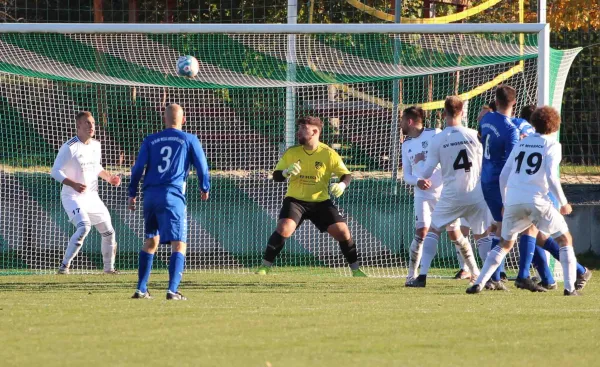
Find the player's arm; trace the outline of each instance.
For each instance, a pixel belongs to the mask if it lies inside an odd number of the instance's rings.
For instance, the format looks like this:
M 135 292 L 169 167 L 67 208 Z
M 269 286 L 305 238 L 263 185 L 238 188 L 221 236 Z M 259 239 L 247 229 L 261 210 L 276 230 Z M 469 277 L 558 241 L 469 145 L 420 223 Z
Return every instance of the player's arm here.
M 513 149 L 508 158 L 501 172 L 499 179 L 500 191 L 503 203 L 505 202 L 505 198 L 506 190 L 507 185 L 510 174 L 512 172 L 516 153 L 515 155 L 516 150 Z
M 417 184 L 418 178 L 417 176 L 413 175 L 412 169 L 412 165 L 405 149 L 402 149 L 402 160 L 403 178 L 406 183 L 413 186 Z
M 517 128 L 513 125 L 509 128 L 509 130 L 505 137 L 505 156 L 508 157 L 514 148 L 518 143 L 520 138 L 519 135 Z
M 559 204 L 561 214 L 566 215 L 570 214 L 572 210 L 568 202 L 561 185 L 559 173 L 559 165 L 562 159 L 561 146 L 560 144 L 554 144 L 548 151 L 544 167 L 548 181 L 549 190 L 557 200 Z
M 345 190 L 350 184 L 352 177 L 350 172 L 337 152 L 331 150 L 330 157 L 330 166 L 332 171 L 336 176 L 340 178 L 339 182 L 331 184 L 329 188 L 331 193 L 335 198 L 339 197 L 343 194 Z
M 200 183 L 201 197 L 202 200 L 207 200 L 210 189 L 210 178 L 207 160 L 205 153 L 198 139 L 194 138 L 192 141 L 192 162 L 197 172 L 199 183 Z
M 436 139 L 437 136 L 434 136 L 430 142 L 430 148 L 425 162 L 424 169 L 421 173 L 422 178 L 429 179 L 432 175 L 436 168 L 440 164 L 439 149 L 439 139 Z
M 288 149 L 283 155 L 278 162 L 273 173 L 273 180 L 276 182 L 284 182 L 288 178 L 292 176 L 296 175 L 300 173 L 301 167 L 299 161 L 292 163 L 288 162 L 292 159 Z
M 100 166 L 101 170 L 98 175 L 98 177 L 102 178 L 104 180 L 114 186 L 119 186 L 121 182 L 121 178 L 117 175 L 113 175 L 111 174 Z
M 129 198 L 136 198 L 138 191 L 138 186 L 149 158 L 148 151 L 147 143 L 145 139 L 142 144 L 135 163 L 131 171 L 131 179 L 129 184 L 128 189 Z
M 60 183 L 72 187 L 76 192 L 83 193 L 86 189 L 86 185 L 74 181 L 68 178 L 65 173 L 64 169 L 69 161 L 73 157 L 69 146 L 65 144 L 60 148 L 59 152 L 56 157 L 51 171 L 51 176 Z

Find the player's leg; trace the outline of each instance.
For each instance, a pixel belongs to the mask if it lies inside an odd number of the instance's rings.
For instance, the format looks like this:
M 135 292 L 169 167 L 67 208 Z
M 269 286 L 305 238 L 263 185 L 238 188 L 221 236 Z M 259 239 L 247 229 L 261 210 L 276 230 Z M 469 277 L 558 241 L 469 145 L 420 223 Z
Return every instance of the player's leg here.
M 187 300 L 179 291 L 179 286 L 184 272 L 186 256 L 187 228 L 187 212 L 184 195 L 176 191 L 167 191 L 164 204 L 157 208 L 157 217 L 161 243 L 171 243 L 172 251 L 169 262 L 169 282 L 166 297 L 167 300 Z
M 72 261 L 76 256 L 80 250 L 83 244 L 83 242 L 91 230 L 91 223 L 90 219 L 85 211 L 85 207 L 79 203 L 77 199 L 66 197 L 62 197 L 62 203 L 71 223 L 77 228 L 69 240 L 65 253 L 58 272 L 60 274 L 68 274 Z
M 147 286 L 151 272 L 154 255 L 158 247 L 160 239 L 159 234 L 158 220 L 156 214 L 157 205 L 161 203 L 157 202 L 157 197 L 153 195 L 147 195 L 144 199 L 143 204 L 144 226 L 144 232 L 145 240 L 142 248 L 139 253 L 138 264 L 138 281 L 137 288 L 132 298 L 151 298 Z
M 468 270 L 463 257 L 460 250 L 455 247 L 455 250 L 459 264 L 459 271 L 455 274 L 454 279 L 458 280 L 469 279 L 471 278 L 471 274 Z M 469 238 L 470 234 L 470 228 L 468 222 L 465 218 L 460 218 L 460 231 L 465 238 Z
M 117 247 L 115 231 L 112 225 L 110 213 L 100 198 L 96 195 L 94 199 L 87 204 L 87 210 L 91 223 L 101 235 L 101 250 L 103 257 L 104 273 L 111 274 L 115 274 L 117 273 L 114 267 L 116 255 Z
M 560 261 L 560 254 L 559 245 L 557 241 L 552 237 L 547 235 L 540 231 L 537 236 L 536 241 L 537 245 L 550 253 L 555 259 Z M 592 276 L 592 272 L 588 269 L 581 265 L 582 264 L 577 263 L 576 268 L 577 279 L 576 282 L 576 289 L 579 290 L 583 289 Z
M 540 286 L 531 279 L 530 272 L 531 265 L 535 256 L 536 238 L 538 230 L 534 225 L 532 225 L 521 233 L 518 243 L 519 255 L 519 270 L 515 285 L 517 288 L 529 290 L 533 292 L 545 292 L 546 288 Z M 546 281 L 548 281 L 548 275 L 550 272 L 545 259 L 543 259 L 544 265 L 540 264 L 539 253 L 536 262 L 536 264 L 541 265 L 540 275 L 544 276 Z
M 518 234 L 527 228 L 533 223 L 529 217 L 530 207 L 526 204 L 505 207 L 501 233 L 502 240 L 499 246 L 496 246 L 489 252 L 480 274 L 473 286 L 467 289 L 467 293 L 473 294 L 481 292 L 484 286 L 503 261 L 508 253 L 513 247 Z M 498 281 L 492 281 L 493 288 L 488 289 L 507 289 Z
M 283 249 L 286 239 L 292 235 L 298 226 L 302 223 L 304 214 L 307 209 L 300 202 L 290 197 L 285 197 L 282 207 L 280 211 L 279 218 L 276 229 L 269 237 L 261 265 L 256 273 L 260 275 L 265 275 L 269 273 L 276 258 Z
M 308 211 L 307 216 L 321 232 L 327 232 L 335 239 L 339 242 L 340 249 L 350 268 L 354 277 L 366 277 L 366 275 L 360 268 L 360 264 L 358 258 L 357 247 L 352 237 L 349 229 L 345 220 L 341 215 L 331 200 L 327 200 L 317 204 Z
M 467 237 L 465 237 L 459 229 L 455 228 L 454 230 L 448 232 L 449 237 L 452 243 L 454 244 L 456 251 L 460 253 L 465 262 L 465 266 L 470 274 L 475 277 L 479 275 L 479 269 L 476 262 L 472 247 Z M 480 236 L 474 235 L 474 238 L 478 239 Z
M 172 251 L 169 263 L 169 281 L 167 295 L 167 300 L 188 300 L 179 292 L 178 288 L 182 278 L 185 265 L 185 259 L 187 246 L 185 242 L 181 240 L 171 241 Z
M 552 238 L 559 244 L 560 249 L 559 254 L 561 265 L 563 269 L 564 285 L 564 294 L 569 296 L 572 295 L 578 295 L 575 284 L 577 279 L 577 262 L 572 243 L 572 238 L 565 220 L 563 216 L 550 204 L 546 205 L 536 205 L 537 222 L 539 230 L 546 233 L 550 233 Z
M 409 266 L 407 278 L 407 282 L 417 277 L 418 275 L 417 271 L 421 260 L 423 248 L 423 241 L 429 230 L 431 222 L 431 213 L 437 201 L 436 199 L 427 200 L 420 197 L 415 197 L 414 201 L 415 219 L 415 234 L 410 246 L 409 257 Z
M 499 184 L 492 184 L 482 185 L 482 192 L 483 192 L 485 201 L 496 224 L 496 231 L 494 236 L 492 236 L 492 241 L 491 248 L 493 249 L 499 245 L 500 241 L 503 217 L 502 212 L 503 204 Z M 494 282 L 499 282 L 502 278 L 502 274 L 504 271 L 504 260 L 496 270 L 495 270 L 490 279 Z

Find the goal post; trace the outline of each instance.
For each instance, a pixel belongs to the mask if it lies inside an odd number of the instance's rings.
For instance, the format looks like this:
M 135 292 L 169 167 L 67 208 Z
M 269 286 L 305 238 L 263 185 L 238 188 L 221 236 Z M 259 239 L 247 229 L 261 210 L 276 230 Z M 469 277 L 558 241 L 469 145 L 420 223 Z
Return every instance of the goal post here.
M 129 271 L 137 267 L 137 254 L 143 240 L 143 220 L 140 212 L 129 213 L 124 206 L 130 169 L 144 136 L 162 129 L 162 113 L 167 103 L 181 103 L 188 118 L 184 129 L 199 136 L 207 153 L 213 184 L 210 201 L 199 202 L 196 179 L 191 174 L 188 189 L 188 271 L 250 272 L 259 263 L 268 238 L 274 229 L 286 185 L 268 179 L 284 147 L 293 143 L 292 120 L 307 113 L 320 116 L 325 123 L 322 140 L 338 152 L 354 174 L 353 184 L 336 203 L 346 217 L 367 272 L 374 276 L 406 276 L 409 245 L 414 235 L 413 192 L 402 180 L 401 167 L 393 167 L 391 156 L 400 156 L 400 145 L 389 131 L 394 116 L 408 105 L 419 104 L 427 111 L 427 126 L 442 125 L 443 99 L 456 92 L 468 102 L 468 122 L 472 128 L 481 105 L 492 99 L 494 87 L 502 82 L 514 85 L 519 92 L 519 106 L 538 103 L 538 86 L 548 89 L 549 100 L 556 102 L 575 51 L 555 51 L 538 44 L 539 34 L 548 28 L 545 24 L 119 24 L 1 24 L 0 37 L 0 273 L 19 271 L 54 272 L 74 227 L 68 222 L 60 201 L 60 185 L 47 174 L 61 145 L 75 134 L 73 117 L 79 110 L 90 110 L 97 120 L 97 138 L 102 144 L 105 169 L 123 175 L 123 187 L 116 188 L 100 183 L 99 194 L 111 212 L 118 243 L 117 267 Z M 282 271 L 298 269 L 321 273 L 349 274 L 335 241 L 306 223 L 288 240 L 278 263 Z M 73 266 L 79 272 L 102 271 L 99 235 L 92 230 Z M 434 275 L 447 275 L 458 266 L 454 250 L 446 238 L 439 246 Z M 193 55 L 201 62 L 199 75 L 191 79 L 176 76 L 175 65 L 180 55 Z M 167 263 L 169 248 L 160 248 L 157 258 L 159 270 Z M 394 101 L 394 81 L 402 79 L 402 101 Z M 398 179 L 393 179 L 393 170 L 399 170 Z

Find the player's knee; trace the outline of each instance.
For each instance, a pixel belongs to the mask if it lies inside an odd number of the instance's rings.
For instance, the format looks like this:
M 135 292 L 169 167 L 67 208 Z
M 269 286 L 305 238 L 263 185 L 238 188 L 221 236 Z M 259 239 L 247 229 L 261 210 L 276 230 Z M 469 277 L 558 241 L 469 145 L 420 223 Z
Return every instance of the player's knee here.
M 171 242 L 172 252 L 177 252 L 181 253 L 185 255 L 187 247 L 186 243 L 181 241 L 173 241 Z
M 83 220 L 76 224 L 77 230 L 76 228 L 75 237 L 78 243 L 82 243 L 83 241 L 87 236 L 91 230 L 91 224 L 89 221 Z
M 279 220 L 277 225 L 276 232 L 280 235 L 285 238 L 289 238 L 294 232 L 296 228 L 296 224 L 293 220 L 288 218 L 284 218 Z
M 415 232 L 415 236 L 421 238 L 425 238 L 429 230 L 429 228 L 427 227 L 423 227 L 421 228 L 417 228 Z
M 327 231 L 332 237 L 338 241 L 348 241 L 351 239 L 351 235 L 348 227 L 346 223 L 340 222 L 339 223 L 335 223 L 330 225 L 327 229 Z
M 556 237 L 555 240 L 558 243 L 559 247 L 572 246 L 572 238 L 569 232 L 566 232 Z

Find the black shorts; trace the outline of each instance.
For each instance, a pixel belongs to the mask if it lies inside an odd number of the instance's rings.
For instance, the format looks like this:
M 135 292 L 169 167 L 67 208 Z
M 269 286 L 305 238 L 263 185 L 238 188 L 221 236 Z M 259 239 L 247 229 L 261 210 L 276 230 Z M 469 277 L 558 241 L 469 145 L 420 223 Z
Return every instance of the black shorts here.
M 320 202 L 309 202 L 303 201 L 290 197 L 286 197 L 283 202 L 283 205 L 280 212 L 279 219 L 292 219 L 297 225 L 298 228 L 304 220 L 308 219 L 322 232 L 326 232 L 329 226 L 336 223 L 345 223 L 346 221 L 341 215 L 331 200 L 328 200 Z

